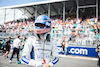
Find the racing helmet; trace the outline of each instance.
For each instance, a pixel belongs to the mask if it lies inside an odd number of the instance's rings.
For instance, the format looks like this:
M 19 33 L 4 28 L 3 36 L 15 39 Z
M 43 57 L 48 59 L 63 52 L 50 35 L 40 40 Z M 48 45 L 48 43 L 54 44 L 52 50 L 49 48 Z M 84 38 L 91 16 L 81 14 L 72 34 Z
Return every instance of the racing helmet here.
M 50 31 L 51 29 L 51 20 L 48 16 L 44 15 L 41 15 L 37 17 L 34 23 L 35 26 L 34 31 L 35 33 L 40 34 L 46 33 Z

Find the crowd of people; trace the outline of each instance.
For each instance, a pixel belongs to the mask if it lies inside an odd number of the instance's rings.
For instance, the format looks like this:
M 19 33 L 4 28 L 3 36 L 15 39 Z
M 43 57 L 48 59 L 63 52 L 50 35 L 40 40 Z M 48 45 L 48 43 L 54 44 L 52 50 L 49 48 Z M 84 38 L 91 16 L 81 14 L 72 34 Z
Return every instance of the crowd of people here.
M 95 41 L 96 33 L 96 31 L 98 31 L 98 35 L 97 33 L 98 36 L 100 33 L 100 20 L 99 18 L 97 22 L 97 18 L 93 17 L 94 18 L 87 18 L 83 20 L 84 19 L 80 18 L 77 20 L 78 19 L 71 17 L 67 17 L 69 18 L 65 18 L 67 19 L 63 22 L 64 21 L 58 18 L 54 19 L 51 18 L 52 22 L 51 20 L 51 33 L 50 33 L 52 38 L 58 39 L 59 42 L 62 42 L 64 38 L 65 41 L 69 39 L 72 41 L 74 42 L 72 43 L 78 44 L 76 45 L 80 44 L 80 41 L 82 45 L 86 45 L 88 42 L 88 45 L 93 45 Z M 2 26 L 0 26 L 0 28 L 2 28 L 1 36 L 6 36 L 5 34 L 10 34 L 8 35 L 7 36 L 15 37 L 13 36 L 19 35 L 23 37 L 24 36 L 31 36 L 32 34 L 33 31 L 34 33 L 34 21 L 29 19 L 25 19 L 25 21 L 18 20 L 16 21 L 12 21 L 4 23 L 4 25 Z M 98 30 L 96 30 L 96 26 L 97 28 Z M 59 41 L 60 40 L 62 41 Z M 87 41 L 84 41 L 85 40 Z
M 68 38 L 70 42 L 69 43 L 73 45 L 77 45 L 90 46 L 97 46 L 95 44 L 96 40 L 96 36 L 97 34 L 99 39 L 100 29 L 100 21 L 99 19 L 97 23 L 97 18 L 88 18 L 84 20 L 81 19 L 81 18 L 77 20 L 75 19 L 77 18 L 69 18 L 71 17 L 67 18 L 65 22 L 61 21 L 63 20 L 56 19 L 52 21 L 52 23 L 51 36 L 56 39 L 60 39 L 58 40 L 57 41 L 61 43 L 63 40 L 64 39 L 66 41 L 68 41 Z M 96 30 L 96 23 L 97 25 L 97 29 L 99 30 Z
M 99 36 L 100 32 L 100 20 L 99 18 L 97 22 L 97 18 L 93 17 L 94 18 L 87 18 L 83 20 L 84 19 L 80 18 L 77 20 L 78 19 L 71 17 L 67 17 L 69 18 L 65 18 L 67 19 L 63 22 L 64 21 L 58 18 L 54 19 L 51 18 L 51 33 L 50 33 L 52 38 L 57 39 L 58 39 L 57 41 L 61 43 L 64 41 L 62 40 L 68 41 L 72 41 L 68 43 L 71 44 L 73 44 L 71 43 L 79 45 L 81 44 L 82 45 L 86 45 L 84 46 L 89 45 L 93 45 L 95 44 L 96 30 L 97 32 L 96 27 L 97 24 L 98 34 Z M 18 20 L 16 21 L 12 21 L 4 23 L 4 25 L 2 26 L 0 26 L 0 28 L 2 28 L 1 36 L 6 36 L 4 35 L 8 33 L 9 35 L 7 36 L 13 37 L 17 35 L 19 35 L 23 37 L 26 36 L 31 36 L 32 34 L 33 31 L 34 33 L 34 21 L 29 19 L 25 19 L 25 21 Z
M 69 17 L 69 19 L 68 17 L 64 23 L 63 20 L 59 19 L 60 18 L 54 19 L 50 19 L 52 20 L 51 29 L 52 30 L 53 29 L 57 29 L 58 31 L 56 32 L 62 32 L 58 30 L 63 30 L 62 33 L 64 32 L 64 35 L 67 36 L 72 36 L 76 35 L 77 37 L 81 34 L 83 33 L 84 35 L 89 36 L 89 34 L 94 34 L 92 33 L 94 32 L 95 34 L 96 30 L 95 31 L 96 27 L 96 22 L 97 18 L 93 17 L 95 18 L 87 18 L 84 20 L 81 19 L 81 18 L 77 20 L 76 19 L 76 18 Z M 1 29 L 2 27 L 3 32 L 1 32 L 3 36 L 4 33 L 9 33 L 11 35 L 16 35 L 17 34 L 23 36 L 21 35 L 25 35 L 31 31 L 34 31 L 34 21 L 32 20 L 19 21 L 17 20 L 16 22 L 12 21 L 4 23 L 4 25 L 2 26 L 0 26 Z M 100 25 L 100 19 L 99 22 L 97 24 L 98 31 L 99 33 Z M 91 33 L 88 34 L 89 31 Z M 54 30 L 53 34 L 55 32 Z
M 8 22 L 3 25 L 2 28 L 3 31 L 1 32 L 3 37 L 4 35 L 5 37 L 5 33 L 6 33 L 10 34 L 8 36 L 21 35 L 22 36 L 28 34 L 26 33 L 30 33 L 30 31 L 33 31 L 33 23 L 35 22 L 31 21 L 27 21 L 23 22 L 24 21 L 20 21 L 16 22 Z

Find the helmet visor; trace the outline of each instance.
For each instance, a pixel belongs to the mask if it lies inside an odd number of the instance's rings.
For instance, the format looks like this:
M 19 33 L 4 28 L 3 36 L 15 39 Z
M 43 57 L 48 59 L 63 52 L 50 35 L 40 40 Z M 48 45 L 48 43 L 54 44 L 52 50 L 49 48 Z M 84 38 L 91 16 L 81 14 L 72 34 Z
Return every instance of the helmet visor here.
M 46 25 L 44 24 L 39 23 L 35 23 L 35 26 L 40 27 L 46 27 Z

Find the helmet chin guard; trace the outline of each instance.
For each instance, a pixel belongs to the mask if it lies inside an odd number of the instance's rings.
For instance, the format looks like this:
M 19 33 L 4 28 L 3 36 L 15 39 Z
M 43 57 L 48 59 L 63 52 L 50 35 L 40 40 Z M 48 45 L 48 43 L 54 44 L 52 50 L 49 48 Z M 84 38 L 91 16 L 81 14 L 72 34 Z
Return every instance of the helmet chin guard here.
M 46 33 L 50 31 L 50 28 L 45 28 L 43 29 L 35 29 L 34 32 L 38 34 Z
M 51 29 L 51 20 L 48 16 L 44 15 L 41 15 L 37 17 L 35 21 L 35 27 L 34 32 L 37 34 L 41 34 L 49 32 Z

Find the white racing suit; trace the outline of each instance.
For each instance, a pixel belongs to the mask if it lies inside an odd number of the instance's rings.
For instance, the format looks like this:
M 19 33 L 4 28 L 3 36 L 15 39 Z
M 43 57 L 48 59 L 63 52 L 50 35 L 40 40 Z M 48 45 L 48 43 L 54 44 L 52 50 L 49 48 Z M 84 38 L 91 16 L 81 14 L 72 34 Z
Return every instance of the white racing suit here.
M 25 45 L 24 46 L 22 57 L 21 62 L 22 63 L 35 67 L 43 67 L 43 63 L 44 64 L 48 65 L 49 63 L 50 67 L 51 67 L 55 65 L 59 60 L 58 56 L 57 47 L 58 46 L 54 45 L 56 44 L 50 41 L 46 41 L 48 40 L 43 41 L 42 39 L 37 39 L 37 37 L 29 37 L 26 41 Z M 44 38 L 46 39 L 47 34 L 45 34 Z M 53 58 L 52 62 L 51 60 L 51 55 Z

